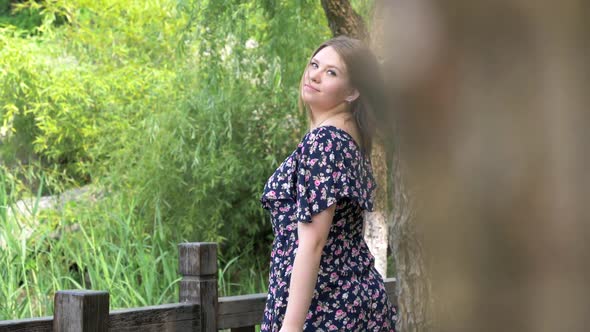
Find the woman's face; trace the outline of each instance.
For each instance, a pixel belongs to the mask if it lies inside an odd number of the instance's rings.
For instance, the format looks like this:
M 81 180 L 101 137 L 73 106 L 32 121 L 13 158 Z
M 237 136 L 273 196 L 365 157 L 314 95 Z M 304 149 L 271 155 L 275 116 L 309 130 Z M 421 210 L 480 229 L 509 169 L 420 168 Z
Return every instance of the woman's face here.
M 320 50 L 317 54 L 313 56 L 304 73 L 301 95 L 303 101 L 314 111 L 327 111 L 335 108 L 347 102 L 347 98 L 353 100 L 359 94 L 350 85 L 346 66 L 337 52 L 332 47 L 328 46 Z

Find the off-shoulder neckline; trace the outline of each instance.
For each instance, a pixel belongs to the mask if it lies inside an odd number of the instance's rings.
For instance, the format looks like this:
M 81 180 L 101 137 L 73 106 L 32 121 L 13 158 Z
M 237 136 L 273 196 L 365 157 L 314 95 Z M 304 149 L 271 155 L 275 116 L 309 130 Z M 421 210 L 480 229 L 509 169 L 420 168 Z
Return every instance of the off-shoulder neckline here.
M 324 126 L 319 126 L 309 131 L 308 134 L 309 134 L 315 131 L 318 131 L 323 128 L 325 129 L 332 128 L 336 129 L 337 131 L 343 134 L 348 137 L 349 140 L 353 142 L 354 145 L 357 150 L 358 151 L 362 153 L 362 148 L 361 150 L 360 146 L 353 137 L 352 135 L 345 130 L 341 128 L 337 127 L 333 125 L 322 125 Z

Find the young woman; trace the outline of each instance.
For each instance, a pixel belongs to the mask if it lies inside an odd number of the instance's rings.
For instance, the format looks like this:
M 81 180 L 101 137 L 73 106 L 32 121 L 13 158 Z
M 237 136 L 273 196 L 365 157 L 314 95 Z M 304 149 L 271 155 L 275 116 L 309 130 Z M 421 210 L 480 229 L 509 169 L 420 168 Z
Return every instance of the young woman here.
M 362 236 L 363 210 L 372 210 L 374 183 L 370 161 L 371 141 L 373 129 L 373 109 L 378 106 L 381 85 L 377 62 L 371 52 L 358 40 L 340 36 L 323 43 L 313 54 L 303 74 L 300 87 L 300 104 L 307 109 L 310 121 L 310 128 L 296 148 L 270 177 L 264 188 L 261 203 L 271 213 L 274 239 L 270 262 L 269 291 L 261 331 L 283 332 L 318 331 L 395 331 L 396 311 L 388 299 L 382 278 L 374 266 L 374 260 Z

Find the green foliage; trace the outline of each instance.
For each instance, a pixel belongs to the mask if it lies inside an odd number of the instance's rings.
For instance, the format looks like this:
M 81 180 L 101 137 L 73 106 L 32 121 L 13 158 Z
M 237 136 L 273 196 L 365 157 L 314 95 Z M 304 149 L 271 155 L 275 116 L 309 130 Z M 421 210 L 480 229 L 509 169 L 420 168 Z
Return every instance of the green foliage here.
M 0 41 L 2 48 L 0 52 L 0 64 L 5 70 L 0 73 L 0 79 L 3 87 L 0 97 L 3 107 L 3 130 L 7 135 L 7 149 L 2 151 L 2 158 L 12 165 L 19 158 L 29 161 L 34 158 L 33 152 L 49 163 L 62 166 L 58 171 L 65 171 L 68 176 L 81 179 L 86 175 L 82 165 L 89 159 L 84 147 L 94 141 L 96 132 L 93 96 L 86 91 L 86 86 L 92 79 L 92 73 L 76 63 L 75 59 L 57 55 L 53 48 L 32 44 L 13 36 L 8 38 L 4 37 Z
M 280 8 L 285 17 L 270 17 L 264 8 L 242 3 L 199 2 L 181 4 L 188 11 L 189 23 L 179 33 L 179 52 L 175 78 L 167 88 L 153 93 L 157 96 L 151 103 L 153 112 L 120 133 L 105 135 L 103 151 L 109 151 L 107 172 L 101 173 L 101 178 L 126 200 L 135 197 L 140 202 L 138 212 L 147 220 L 153 219 L 157 211 L 170 227 L 172 238 L 196 241 L 216 241 L 222 243 L 222 254 L 233 257 L 247 248 L 258 254 L 267 254 L 270 234 L 269 225 L 258 201 L 265 180 L 282 159 L 289 153 L 301 135 L 304 115 L 297 112 L 296 101 L 300 72 L 314 43 L 309 45 L 310 35 L 319 41 L 327 36 L 317 33 L 317 25 L 310 24 L 305 34 L 286 39 L 277 37 L 276 25 L 293 29 L 300 23 L 301 8 L 291 1 Z M 320 22 L 324 14 L 315 6 L 303 11 Z M 283 47 L 286 40 L 292 44 Z M 256 242 L 246 240 L 258 237 Z
M 127 10 L 125 14 L 129 21 L 125 22 L 111 11 L 101 11 L 100 3 L 95 2 L 81 3 L 77 10 L 69 1 L 48 2 L 43 11 L 46 18 L 43 28 L 44 35 L 33 40 L 23 39 L 15 30 L 4 29 L 0 39 L 0 66 L 6 69 L 0 72 L 0 81 L 3 87 L 0 101 L 3 106 L 3 133 L 8 134 L 6 147 L 0 151 L 1 158 L 11 165 L 15 158 L 28 161 L 35 158 L 41 159 L 46 167 L 53 167 L 55 176 L 60 176 L 73 184 L 90 182 L 89 166 L 94 164 L 101 155 L 93 155 L 89 149 L 99 143 L 100 136 L 125 128 L 142 116 L 142 112 L 148 112 L 153 95 L 149 89 L 164 89 L 169 87 L 169 79 L 174 76 L 169 59 L 174 53 L 174 47 L 163 41 L 173 37 L 173 32 L 167 26 L 165 17 L 169 15 L 168 22 L 173 19 L 173 7 L 161 9 L 154 1 L 151 6 L 129 6 L 124 9 L 122 4 L 115 2 L 120 8 L 110 7 L 117 13 Z M 71 24 L 60 29 L 54 29 L 51 25 L 58 16 L 65 16 Z M 162 66 L 153 64 L 165 60 L 166 64 Z M 156 28 L 153 22 L 157 22 L 162 25 Z M 140 8 L 147 12 L 143 16 Z
M 297 88 L 301 70 L 312 47 L 328 36 L 319 4 L 298 2 L 270 3 L 153 1 L 137 2 L 59 0 L 37 4 L 29 1 L 30 8 L 44 13 L 39 35 L 31 37 L 14 28 L 4 28 L 0 34 L 0 104 L 2 108 L 2 143 L 0 155 L 14 183 L 24 186 L 37 185 L 39 195 L 90 182 L 103 189 L 105 198 L 97 204 L 88 203 L 33 215 L 33 220 L 2 219 L 10 250 L 3 251 L 0 261 L 7 267 L 1 280 L 10 280 L 1 290 L 4 298 L 30 298 L 28 302 L 13 301 L 1 314 L 10 318 L 45 315 L 55 289 L 86 287 L 111 290 L 114 306 L 124 307 L 159 303 L 173 299 L 176 275 L 175 244 L 183 240 L 221 242 L 220 290 L 230 293 L 261 291 L 265 288 L 270 227 L 258 202 L 264 181 L 300 138 L 304 116 L 296 111 Z M 24 222 L 36 225 L 28 240 L 19 239 L 17 230 Z M 80 230 L 57 239 L 49 235 L 74 225 Z M 25 188 L 6 188 L 6 194 L 20 196 Z M 237 280 L 250 280 L 250 284 L 238 285 Z M 68 24 L 55 25 L 60 17 Z
M 0 320 L 51 315 L 53 295 L 57 290 L 70 289 L 86 289 L 109 290 L 111 309 L 145 306 L 177 301 L 179 276 L 177 243 L 166 239 L 163 219 L 154 219 L 151 232 L 146 232 L 146 221 L 137 218 L 135 214 L 135 202 L 126 203 L 108 198 L 89 204 L 90 199 L 69 203 L 59 210 L 39 210 L 39 192 L 29 211 L 30 215 L 26 220 L 16 211 L 14 191 L 15 181 L 0 167 L 0 260 L 0 281 L 0 300 L 3 304 L 0 308 Z M 219 276 L 220 296 L 261 292 L 266 290 L 266 268 L 259 263 L 246 269 L 238 267 L 241 257 L 235 257 L 230 262 L 220 261 Z M 236 280 L 245 281 L 239 285 Z
M 5 26 L 14 26 L 30 34 L 34 33 L 36 28 L 42 23 L 42 17 L 41 10 L 37 8 L 32 8 L 27 6 L 23 6 L 19 1 L 9 0 L 0 0 L 0 27 Z
M 220 243 L 220 288 L 224 295 L 264 291 L 271 237 L 270 226 L 258 200 L 267 177 L 292 150 L 305 129 L 305 115 L 297 111 L 298 82 L 311 50 L 330 35 L 319 1 L 265 1 L 147 0 L 143 1 L 87 0 L 54 0 L 50 1 L 25 1 L 19 8 L 21 14 L 28 10 L 41 16 L 34 35 L 18 24 L 0 28 L 0 157 L 4 178 L 12 184 L 0 191 L 0 227 L 5 231 L 0 236 L 10 249 L 0 251 L 0 264 L 7 267 L 1 271 L 0 303 L 11 303 L 0 310 L 0 318 L 14 318 L 49 314 L 53 292 L 58 289 L 90 287 L 109 290 L 114 307 L 128 307 L 176 300 L 176 243 L 183 241 L 215 241 Z M 62 209 L 33 213 L 29 221 L 8 215 L 11 203 L 32 191 L 39 196 L 56 192 L 88 183 L 101 190 L 101 201 L 86 200 L 67 205 Z M 36 225 L 26 239 L 19 236 L 24 225 Z
M 152 233 L 145 233 L 143 222 L 134 218 L 132 201 L 129 207 L 120 202 L 103 201 L 94 206 L 72 204 L 59 211 L 39 211 L 34 207 L 28 220 L 21 220 L 15 212 L 13 201 L 5 185 L 13 185 L 2 172 L 0 178 L 0 227 L 3 231 L 0 235 L 0 263 L 4 267 L 0 271 L 1 280 L 0 289 L 0 319 L 49 315 L 55 290 L 86 288 L 110 290 L 112 307 L 133 307 L 176 300 L 178 276 L 176 272 L 177 268 L 176 244 L 168 243 L 163 236 L 161 221 L 157 221 L 157 225 Z

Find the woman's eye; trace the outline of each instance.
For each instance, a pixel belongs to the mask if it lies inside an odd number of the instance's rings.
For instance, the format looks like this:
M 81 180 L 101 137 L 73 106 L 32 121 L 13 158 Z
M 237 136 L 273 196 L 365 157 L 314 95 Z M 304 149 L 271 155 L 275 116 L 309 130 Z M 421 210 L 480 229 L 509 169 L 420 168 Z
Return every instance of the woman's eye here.
M 317 69 L 318 67 L 317 63 L 313 62 L 312 63 L 311 61 L 310 66 L 312 66 L 312 67 Z
M 336 76 L 336 72 L 332 70 L 328 70 L 328 74 L 332 76 Z

